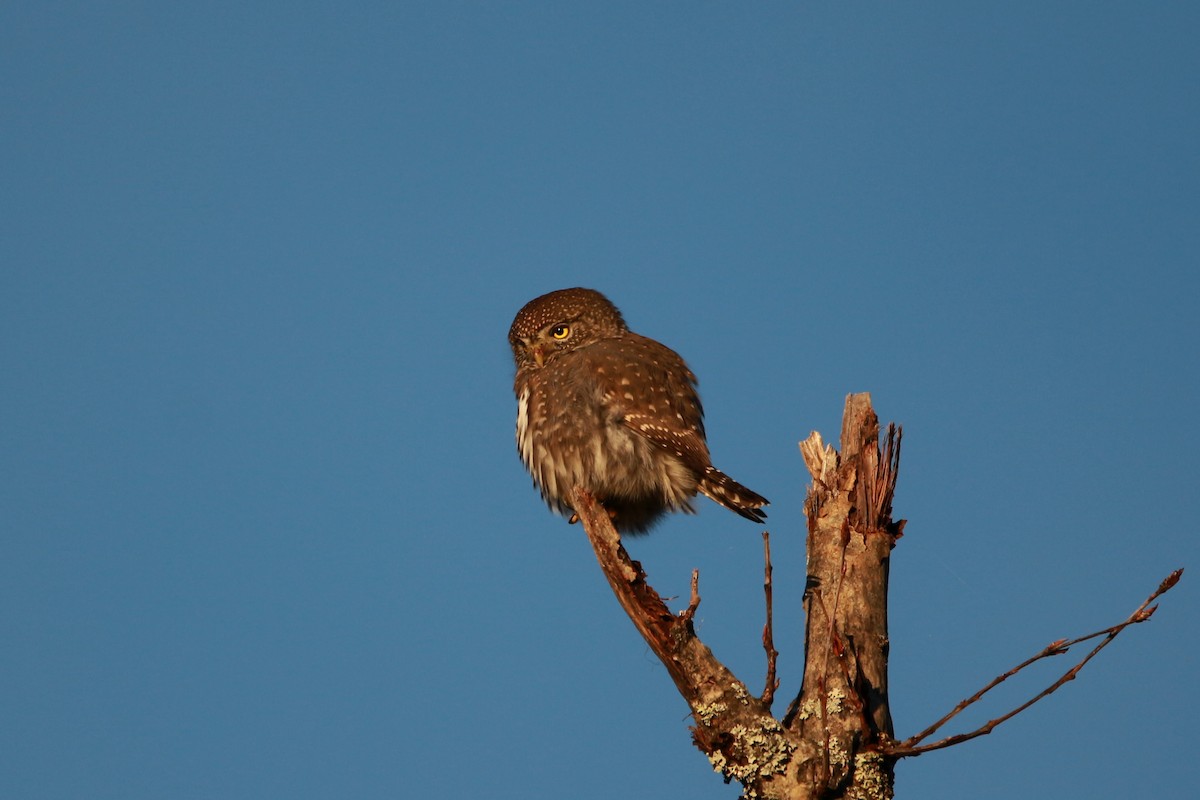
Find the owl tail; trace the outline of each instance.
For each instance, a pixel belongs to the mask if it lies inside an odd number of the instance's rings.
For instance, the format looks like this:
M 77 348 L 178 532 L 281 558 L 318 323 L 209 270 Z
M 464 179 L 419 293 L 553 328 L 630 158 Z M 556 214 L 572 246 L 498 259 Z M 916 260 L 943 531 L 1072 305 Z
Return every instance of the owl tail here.
M 712 500 L 745 518 L 758 523 L 765 522 L 766 514 L 760 507 L 770 504 L 768 500 L 735 481 L 712 466 L 707 466 L 698 485 L 699 491 Z

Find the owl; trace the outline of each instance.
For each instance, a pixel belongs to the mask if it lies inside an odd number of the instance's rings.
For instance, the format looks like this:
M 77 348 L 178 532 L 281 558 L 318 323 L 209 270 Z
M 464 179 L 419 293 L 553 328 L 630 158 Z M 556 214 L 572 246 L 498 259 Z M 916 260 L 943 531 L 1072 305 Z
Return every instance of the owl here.
M 573 288 L 548 293 L 527 303 L 516 316 L 508 333 L 516 367 L 514 387 L 518 405 L 516 435 L 519 454 L 546 503 L 555 511 L 576 521 L 572 506 L 575 488 L 584 488 L 602 504 L 622 534 L 643 534 L 668 511 L 694 512 L 691 502 L 698 492 L 747 519 L 762 523 L 767 500 L 719 471 L 710 462 L 696 377 L 676 352 L 654 340 L 631 332 L 614 304 L 595 289 Z

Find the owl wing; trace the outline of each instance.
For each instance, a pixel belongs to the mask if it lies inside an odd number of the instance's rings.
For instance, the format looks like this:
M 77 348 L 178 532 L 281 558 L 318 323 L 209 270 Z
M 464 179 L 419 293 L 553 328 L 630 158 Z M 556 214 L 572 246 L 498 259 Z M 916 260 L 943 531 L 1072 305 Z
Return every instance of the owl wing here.
M 663 450 L 674 454 L 699 473 L 711 464 L 705 437 L 702 406 L 698 395 L 696 377 L 677 353 L 656 341 L 634 334 L 626 334 L 616 348 L 602 348 L 603 360 L 612 364 L 604 373 L 605 401 L 615 420 Z

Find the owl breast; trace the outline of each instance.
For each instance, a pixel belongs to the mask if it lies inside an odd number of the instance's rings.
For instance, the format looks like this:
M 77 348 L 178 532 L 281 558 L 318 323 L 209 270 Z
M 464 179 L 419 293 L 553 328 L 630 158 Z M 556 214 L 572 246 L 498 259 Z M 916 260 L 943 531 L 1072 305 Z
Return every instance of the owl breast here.
M 611 512 L 618 529 L 625 533 L 643 532 L 667 511 L 692 511 L 690 501 L 697 492 L 698 477 L 679 457 L 652 444 L 625 424 L 621 393 L 607 389 L 577 352 L 550 365 L 518 376 L 518 406 L 516 436 L 520 456 L 547 504 L 560 514 L 571 515 L 574 489 L 583 487 Z

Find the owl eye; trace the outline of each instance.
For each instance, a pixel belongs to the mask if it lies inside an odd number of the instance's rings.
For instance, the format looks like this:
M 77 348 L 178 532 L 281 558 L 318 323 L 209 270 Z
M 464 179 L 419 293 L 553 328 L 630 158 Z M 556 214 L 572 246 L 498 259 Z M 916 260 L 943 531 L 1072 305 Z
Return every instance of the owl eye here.
M 557 340 L 564 340 L 570 336 L 571 330 L 569 326 L 564 324 L 554 326 L 551 331 L 552 337 Z

